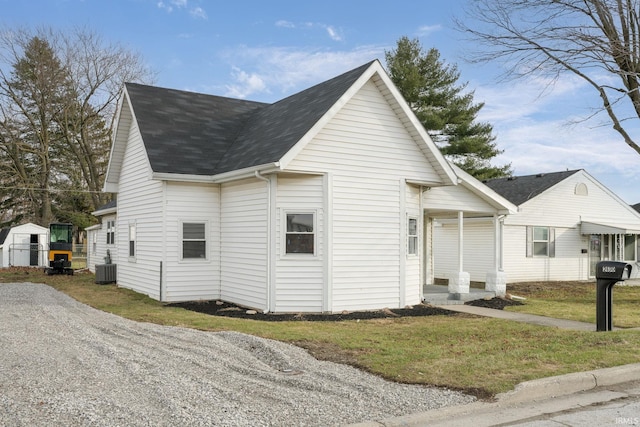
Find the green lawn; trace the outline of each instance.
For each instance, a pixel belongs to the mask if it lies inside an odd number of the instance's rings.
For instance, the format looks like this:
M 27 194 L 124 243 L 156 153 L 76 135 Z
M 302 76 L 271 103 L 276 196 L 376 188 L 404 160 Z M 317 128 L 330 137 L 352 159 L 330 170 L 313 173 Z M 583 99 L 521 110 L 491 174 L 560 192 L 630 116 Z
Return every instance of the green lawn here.
M 525 305 L 508 307 L 507 311 L 521 312 L 568 319 L 592 323 L 596 324 L 596 291 L 595 282 L 565 282 L 561 283 L 529 283 L 510 285 L 507 292 L 516 295 L 526 297 Z M 618 284 L 613 287 L 613 307 L 612 314 L 614 327 L 625 328 L 631 328 L 640 327 L 640 286 L 625 286 Z
M 519 382 L 554 375 L 640 362 L 640 331 L 620 330 L 609 332 L 578 332 L 465 315 L 436 316 L 359 321 L 323 322 L 271 322 L 215 317 L 164 305 L 145 296 L 111 285 L 95 285 L 92 273 L 78 273 L 73 276 L 46 276 L 39 270 L 0 270 L 0 282 L 29 282 L 46 283 L 91 306 L 134 320 L 187 327 L 210 331 L 231 330 L 292 343 L 306 348 L 317 357 L 354 365 L 389 379 L 409 383 L 428 384 L 464 390 L 485 398 L 511 389 Z M 526 305 L 511 309 L 595 322 L 595 295 L 590 301 L 588 286 L 569 287 L 561 292 L 550 286 L 531 287 L 517 286 L 508 292 L 527 297 Z M 640 320 L 633 300 L 640 301 L 640 293 L 635 289 L 615 288 L 614 326 L 640 326 Z

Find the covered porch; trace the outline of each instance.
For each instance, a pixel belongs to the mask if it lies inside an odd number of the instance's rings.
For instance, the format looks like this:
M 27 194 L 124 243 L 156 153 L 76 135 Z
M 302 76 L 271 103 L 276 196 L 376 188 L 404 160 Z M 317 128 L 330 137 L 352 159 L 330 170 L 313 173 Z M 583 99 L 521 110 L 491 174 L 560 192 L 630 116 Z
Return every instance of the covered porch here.
M 460 304 L 470 300 L 506 295 L 506 275 L 502 264 L 504 216 L 517 213 L 517 207 L 471 176 L 460 169 L 453 167 L 460 180 L 457 186 L 430 188 L 423 193 L 425 242 L 424 252 L 423 301 L 434 304 Z M 492 236 L 484 236 L 492 241 L 492 252 L 476 259 L 465 259 L 465 224 L 469 221 L 492 221 Z M 484 289 L 471 288 L 471 276 L 465 269 L 465 264 L 471 261 L 483 263 L 482 267 L 486 270 Z M 444 238 L 450 239 L 444 245 L 439 242 L 433 229 L 446 223 L 450 230 L 455 229 L 455 235 L 451 233 Z M 436 277 L 435 253 L 440 257 L 446 257 L 448 262 L 445 277 Z M 446 286 L 436 282 L 436 278 L 449 281 Z M 445 246 L 450 249 L 443 252 Z

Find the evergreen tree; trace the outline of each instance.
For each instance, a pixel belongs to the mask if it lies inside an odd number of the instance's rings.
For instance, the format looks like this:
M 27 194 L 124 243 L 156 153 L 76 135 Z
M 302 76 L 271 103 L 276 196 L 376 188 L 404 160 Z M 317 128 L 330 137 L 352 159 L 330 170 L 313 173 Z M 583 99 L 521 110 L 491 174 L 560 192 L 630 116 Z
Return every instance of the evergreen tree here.
M 485 104 L 473 102 L 474 92 L 464 93 L 467 84 L 457 84 L 460 76 L 457 66 L 447 64 L 441 60 L 439 51 L 434 48 L 424 51 L 418 39 L 411 40 L 405 36 L 398 40 L 396 49 L 385 52 L 388 73 L 432 139 L 438 146 L 445 157 L 470 174 L 481 180 L 511 175 L 510 165 L 492 166 L 490 161 L 502 152 L 496 147 L 492 124 L 476 122 L 477 114 Z

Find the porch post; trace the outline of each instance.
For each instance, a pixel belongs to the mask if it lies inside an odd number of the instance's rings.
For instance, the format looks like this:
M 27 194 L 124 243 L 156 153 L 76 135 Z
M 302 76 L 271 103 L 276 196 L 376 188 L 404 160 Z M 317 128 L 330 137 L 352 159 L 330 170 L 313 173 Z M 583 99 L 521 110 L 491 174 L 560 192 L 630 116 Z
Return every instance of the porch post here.
M 449 279 L 448 289 L 449 293 L 456 294 L 469 293 L 470 277 L 469 273 L 463 271 L 463 254 L 464 250 L 463 227 L 463 212 L 459 210 L 458 215 L 458 270 L 452 273 Z
M 493 269 L 486 273 L 485 290 L 495 292 L 497 297 L 506 295 L 506 276 L 502 267 L 502 246 L 503 240 L 501 230 L 502 232 L 503 220 L 495 213 L 493 217 L 494 233 L 494 264 Z

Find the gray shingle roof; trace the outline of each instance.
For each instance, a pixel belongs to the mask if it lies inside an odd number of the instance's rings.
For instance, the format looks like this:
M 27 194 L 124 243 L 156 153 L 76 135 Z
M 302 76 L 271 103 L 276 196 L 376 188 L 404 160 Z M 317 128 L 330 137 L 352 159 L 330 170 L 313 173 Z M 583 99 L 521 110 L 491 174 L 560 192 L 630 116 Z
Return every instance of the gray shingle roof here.
M 262 103 L 128 83 L 126 87 L 151 165 L 154 172 L 203 175 L 211 175 L 269 163 L 276 162 L 294 146 L 355 82 L 372 63 L 368 63 L 355 69 L 272 104 Z
M 483 182 L 497 193 L 508 200 L 515 205 L 519 205 L 533 198 L 574 174 L 581 170 L 574 170 L 560 172 L 544 173 L 532 175 L 492 179 Z
M 228 150 L 242 126 L 255 111 L 267 105 L 260 103 L 129 83 L 126 88 L 143 140 L 153 172 L 185 174 L 210 175 L 215 174 L 215 166 Z

